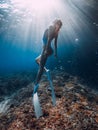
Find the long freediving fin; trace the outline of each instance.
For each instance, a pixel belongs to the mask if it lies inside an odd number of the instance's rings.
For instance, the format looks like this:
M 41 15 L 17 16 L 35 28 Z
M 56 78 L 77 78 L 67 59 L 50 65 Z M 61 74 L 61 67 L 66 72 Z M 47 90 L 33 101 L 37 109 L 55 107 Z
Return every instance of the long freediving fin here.
M 52 92 L 52 98 L 53 106 L 57 105 L 56 104 L 56 98 L 53 85 L 51 76 L 50 72 L 51 71 L 45 68 L 47 75 L 50 85 Z
M 33 99 L 33 103 L 34 107 L 35 115 L 37 119 L 41 116 L 43 115 L 41 107 L 39 100 L 38 93 L 37 95 L 37 90 L 39 86 L 40 85 L 36 85 L 34 86 Z

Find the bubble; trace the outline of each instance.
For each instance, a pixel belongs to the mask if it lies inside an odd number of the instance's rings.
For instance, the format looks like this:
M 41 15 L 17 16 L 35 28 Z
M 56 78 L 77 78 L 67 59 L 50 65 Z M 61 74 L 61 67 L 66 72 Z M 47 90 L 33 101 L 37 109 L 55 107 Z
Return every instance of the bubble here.
M 75 42 L 78 42 L 80 40 L 77 38 L 76 37 Z

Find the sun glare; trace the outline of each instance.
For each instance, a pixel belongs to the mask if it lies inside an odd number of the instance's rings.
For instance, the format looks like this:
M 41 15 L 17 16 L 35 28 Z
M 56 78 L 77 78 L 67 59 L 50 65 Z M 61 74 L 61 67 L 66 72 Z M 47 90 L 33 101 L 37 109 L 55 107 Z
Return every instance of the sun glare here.
M 91 17 L 91 16 L 88 12 L 88 10 L 85 10 L 85 8 L 86 4 L 88 8 L 91 5 L 89 1 L 89 6 L 88 6 L 88 2 L 84 0 L 80 1 L 82 0 L 9 0 L 11 1 L 6 0 L 8 1 L 7 3 L 1 2 L 0 5 L 1 12 L 0 17 L 1 23 L 5 23 L 0 25 L 2 25 L 2 28 L 0 29 L 1 33 L 4 28 L 7 32 L 7 35 L 4 37 L 8 37 L 6 38 L 10 39 L 10 37 L 15 37 L 14 43 L 18 45 L 18 43 L 24 47 L 25 48 L 28 46 L 32 47 L 32 42 L 33 40 L 35 45 L 36 43 L 36 48 L 38 51 L 39 43 L 40 41 L 41 43 L 41 37 L 42 39 L 43 32 L 47 27 L 49 25 L 57 18 L 61 19 L 63 23 L 63 27 L 61 28 L 61 32 L 66 32 L 62 34 L 62 39 L 63 37 L 66 41 L 74 41 L 77 45 L 81 40 L 78 32 L 82 33 L 81 28 L 86 28 L 92 35 L 92 33 L 89 27 L 87 26 L 89 21 L 87 21 L 88 16 L 90 19 Z M 97 27 L 97 25 L 94 20 L 93 22 L 95 26 L 96 25 Z M 11 35 L 15 33 L 12 32 L 15 32 L 16 34 L 15 36 Z M 22 39 L 23 43 L 22 41 L 18 39 Z M 84 20 L 85 18 L 85 22 Z M 29 43 L 28 41 L 29 39 Z
M 15 0 L 11 2 L 16 6 L 17 6 L 22 9 L 25 8 L 25 9 L 29 9 L 31 11 L 37 11 L 38 13 L 42 13 L 40 12 L 45 13 L 47 11 L 52 9 L 53 7 L 54 5 L 55 7 L 56 0 L 30 0 L 26 1 L 22 0 Z

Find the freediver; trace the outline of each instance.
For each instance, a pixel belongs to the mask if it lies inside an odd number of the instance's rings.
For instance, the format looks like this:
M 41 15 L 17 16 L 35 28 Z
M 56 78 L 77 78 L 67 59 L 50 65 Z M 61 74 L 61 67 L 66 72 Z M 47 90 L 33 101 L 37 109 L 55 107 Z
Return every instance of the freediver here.
M 62 26 L 62 21 L 60 19 L 56 19 L 53 23 L 53 24 L 49 26 L 50 27 L 46 29 L 43 36 L 43 49 L 41 55 L 39 55 L 36 59 L 37 64 L 39 64 L 39 68 L 35 82 L 33 94 L 35 94 L 37 91 L 39 86 L 39 82 L 44 71 L 44 70 L 47 71 L 47 69 L 45 67 L 46 62 L 48 57 L 53 54 L 53 50 L 51 46 L 51 43 L 54 38 L 54 56 L 57 57 L 57 42 L 59 31 Z

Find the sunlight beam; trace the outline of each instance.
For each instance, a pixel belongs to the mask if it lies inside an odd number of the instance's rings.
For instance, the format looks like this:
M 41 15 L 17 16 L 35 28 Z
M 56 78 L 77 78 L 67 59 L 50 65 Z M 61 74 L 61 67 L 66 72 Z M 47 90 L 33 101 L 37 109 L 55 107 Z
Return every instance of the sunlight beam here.
M 22 9 L 23 8 L 27 9 L 25 8 L 27 8 L 31 11 L 36 11 L 40 13 L 40 12 L 44 12 L 52 9 L 55 4 L 56 6 L 56 0 L 40 0 L 42 1 L 38 0 L 30 0 L 26 1 L 22 0 L 21 1 L 19 0 L 15 0 L 13 1 L 12 2 L 12 3 Z

